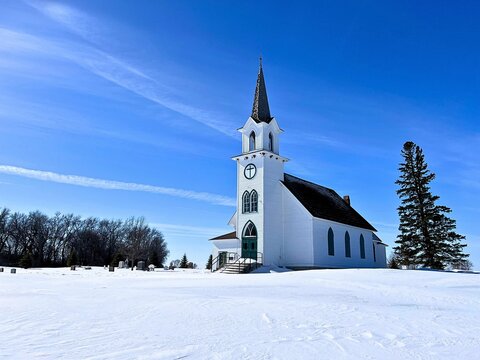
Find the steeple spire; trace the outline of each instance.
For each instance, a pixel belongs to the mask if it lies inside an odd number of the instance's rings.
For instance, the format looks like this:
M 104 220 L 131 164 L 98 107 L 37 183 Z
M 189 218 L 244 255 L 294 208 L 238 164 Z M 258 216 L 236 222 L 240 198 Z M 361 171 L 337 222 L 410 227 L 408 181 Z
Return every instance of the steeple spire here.
M 264 122 L 269 123 L 272 118 L 270 114 L 269 106 L 268 101 L 262 65 L 262 57 L 260 57 L 259 62 L 259 68 L 254 99 L 251 117 L 257 122 Z

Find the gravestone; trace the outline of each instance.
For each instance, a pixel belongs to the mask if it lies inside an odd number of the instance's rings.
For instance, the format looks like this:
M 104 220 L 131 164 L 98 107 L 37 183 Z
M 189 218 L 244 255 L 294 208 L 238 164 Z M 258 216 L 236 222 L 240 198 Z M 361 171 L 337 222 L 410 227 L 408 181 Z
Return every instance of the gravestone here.
M 0 272 L 4 272 L 4 268 L 2 266 L 0 269 Z
M 125 268 L 125 262 L 123 261 L 119 261 L 119 263 L 118 267 L 121 268 Z
M 76 266 L 74 265 L 73 264 L 70 268 L 70 270 L 75 271 L 76 270 Z
M 137 266 L 137 270 L 145 270 L 145 262 L 143 261 L 138 261 Z
M 11 269 L 11 273 L 14 274 L 16 273 L 16 269 Z
M 109 268 L 109 272 L 114 272 L 114 266 L 110 265 Z

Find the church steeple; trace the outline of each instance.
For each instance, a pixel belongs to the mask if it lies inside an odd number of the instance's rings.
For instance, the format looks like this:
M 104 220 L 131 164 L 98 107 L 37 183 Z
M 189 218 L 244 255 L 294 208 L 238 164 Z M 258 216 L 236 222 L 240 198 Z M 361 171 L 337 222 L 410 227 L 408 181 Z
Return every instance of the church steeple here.
M 262 122 L 269 123 L 272 119 L 270 112 L 266 90 L 265 82 L 263 73 L 262 62 L 262 58 L 260 57 L 259 71 L 258 74 L 255 93 L 252 111 L 251 117 L 258 123 Z

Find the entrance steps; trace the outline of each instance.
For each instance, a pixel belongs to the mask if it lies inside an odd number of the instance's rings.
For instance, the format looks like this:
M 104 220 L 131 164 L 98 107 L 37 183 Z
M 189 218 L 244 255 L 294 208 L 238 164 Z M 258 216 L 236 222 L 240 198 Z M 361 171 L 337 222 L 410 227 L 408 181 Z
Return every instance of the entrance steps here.
M 245 258 L 240 258 L 236 261 L 231 263 L 226 263 L 218 272 L 229 274 L 237 274 L 248 273 L 256 269 L 262 265 L 262 264 L 253 259 Z

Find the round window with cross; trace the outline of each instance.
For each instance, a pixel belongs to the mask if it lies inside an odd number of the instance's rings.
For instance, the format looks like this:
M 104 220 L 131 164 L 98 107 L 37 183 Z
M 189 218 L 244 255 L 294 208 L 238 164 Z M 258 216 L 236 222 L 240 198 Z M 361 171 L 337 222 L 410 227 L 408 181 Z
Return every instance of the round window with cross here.
M 255 165 L 250 163 L 250 164 L 247 165 L 244 170 L 244 174 L 247 179 L 251 179 L 255 176 L 256 172 L 256 169 Z

